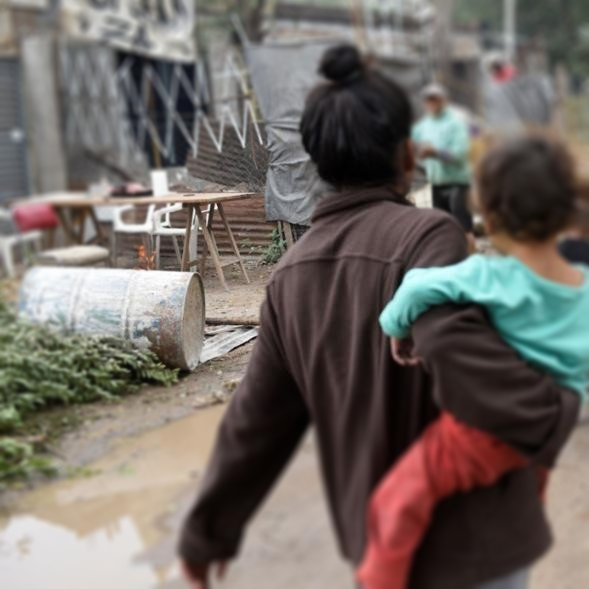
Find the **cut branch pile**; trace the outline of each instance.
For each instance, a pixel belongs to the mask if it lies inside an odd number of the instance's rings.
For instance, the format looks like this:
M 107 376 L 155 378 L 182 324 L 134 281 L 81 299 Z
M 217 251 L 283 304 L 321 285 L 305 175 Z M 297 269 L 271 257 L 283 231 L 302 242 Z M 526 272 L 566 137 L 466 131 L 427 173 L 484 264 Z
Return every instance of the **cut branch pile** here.
M 31 437 L 27 427 L 27 420 L 39 413 L 50 408 L 117 399 L 136 392 L 146 383 L 170 386 L 177 381 L 179 372 L 166 368 L 150 350 L 138 349 L 121 339 L 88 337 L 72 334 L 57 333 L 46 327 L 34 325 L 17 317 L 11 307 L 0 301 L 0 485 L 7 481 L 50 470 L 50 463 L 43 457 L 44 443 Z

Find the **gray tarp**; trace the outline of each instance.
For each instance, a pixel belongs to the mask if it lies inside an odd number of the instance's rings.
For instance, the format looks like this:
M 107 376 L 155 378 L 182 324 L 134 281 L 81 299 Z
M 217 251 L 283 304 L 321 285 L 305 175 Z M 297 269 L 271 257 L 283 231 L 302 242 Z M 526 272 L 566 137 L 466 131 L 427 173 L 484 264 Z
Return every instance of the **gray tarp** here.
M 267 218 L 271 221 L 286 221 L 296 224 L 308 224 L 312 213 L 315 197 L 325 189 L 319 178 L 302 145 L 299 133 L 299 124 L 306 96 L 319 79 L 316 72 L 321 56 L 330 44 L 324 43 L 250 46 L 246 55 L 252 82 L 261 112 L 265 120 L 270 158 L 265 197 Z
M 525 75 L 503 84 L 498 84 L 490 80 L 486 82 L 484 90 L 484 117 L 489 126 L 495 130 L 502 132 L 517 132 L 528 126 L 545 126 L 551 123 L 555 97 L 550 81 L 547 77 L 538 75 Z
M 317 196 L 326 191 L 326 186 L 321 182 L 302 145 L 299 133 L 299 124 L 306 96 L 319 79 L 316 72 L 322 55 L 327 48 L 333 45 L 334 41 L 319 41 L 296 44 L 249 46 L 246 56 L 254 90 L 267 127 L 268 147 L 270 158 L 265 197 L 267 218 L 272 221 L 286 221 L 296 224 L 308 225 Z M 421 89 L 423 82 L 418 64 L 410 61 L 399 63 L 389 61 L 380 64 L 387 75 L 394 77 L 409 90 Z

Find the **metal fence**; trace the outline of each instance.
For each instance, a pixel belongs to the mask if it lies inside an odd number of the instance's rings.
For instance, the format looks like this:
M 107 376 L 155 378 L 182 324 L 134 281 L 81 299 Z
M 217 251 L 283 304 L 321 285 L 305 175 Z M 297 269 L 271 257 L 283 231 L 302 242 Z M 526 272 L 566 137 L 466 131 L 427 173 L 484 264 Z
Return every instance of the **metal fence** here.
M 77 160 L 77 170 L 84 164 L 79 160 L 89 156 L 138 174 L 150 167 L 184 166 L 187 158 L 198 159 L 202 138 L 222 156 L 229 134 L 244 150 L 252 140 L 263 147 L 264 141 L 246 71 L 235 53 L 227 52 L 223 68 L 213 75 L 212 85 L 203 63 L 187 65 L 155 61 L 118 53 L 104 47 L 68 44 L 60 46 L 60 76 L 66 143 L 71 160 Z M 214 96 L 211 90 L 211 85 L 217 90 Z

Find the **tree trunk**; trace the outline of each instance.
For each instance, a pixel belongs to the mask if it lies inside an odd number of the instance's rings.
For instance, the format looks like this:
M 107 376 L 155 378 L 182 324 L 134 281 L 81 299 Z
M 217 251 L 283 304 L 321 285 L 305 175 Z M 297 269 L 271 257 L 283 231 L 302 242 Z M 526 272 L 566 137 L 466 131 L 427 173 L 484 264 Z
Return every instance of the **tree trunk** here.
M 454 0 L 437 0 L 435 4 L 438 12 L 436 26 L 436 32 L 434 40 L 434 53 L 435 63 L 439 81 L 449 86 L 452 84 L 452 26 L 454 10 Z
M 238 0 L 237 5 L 238 11 L 241 17 L 247 34 L 250 41 L 255 43 L 260 42 L 263 38 L 263 28 L 264 14 L 267 3 L 267 0 Z

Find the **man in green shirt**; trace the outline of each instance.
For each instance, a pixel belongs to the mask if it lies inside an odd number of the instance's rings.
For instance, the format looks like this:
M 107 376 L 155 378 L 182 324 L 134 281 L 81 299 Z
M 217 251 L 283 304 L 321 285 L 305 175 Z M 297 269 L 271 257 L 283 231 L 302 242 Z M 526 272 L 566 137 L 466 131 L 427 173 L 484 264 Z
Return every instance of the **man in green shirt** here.
M 442 209 L 454 216 L 464 228 L 470 241 L 474 244 L 473 220 L 469 205 L 469 200 L 471 177 L 471 168 L 469 163 L 470 135 L 466 118 L 449 106 L 445 89 L 441 85 L 433 84 L 423 90 L 424 106 L 427 114 L 415 125 L 412 134 L 417 156 L 421 160 L 433 189 L 433 204 L 435 208 Z

